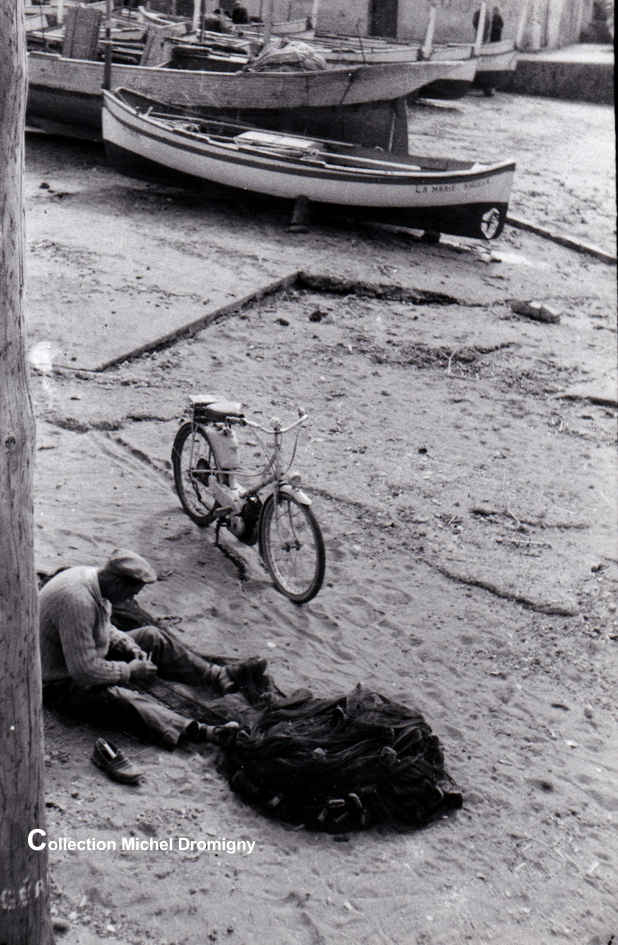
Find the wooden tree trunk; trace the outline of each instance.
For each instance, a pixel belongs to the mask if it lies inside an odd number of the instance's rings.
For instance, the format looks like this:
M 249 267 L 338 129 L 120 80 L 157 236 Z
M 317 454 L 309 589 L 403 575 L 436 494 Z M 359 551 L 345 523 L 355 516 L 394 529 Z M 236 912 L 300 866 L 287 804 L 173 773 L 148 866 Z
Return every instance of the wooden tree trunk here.
M 37 598 L 33 546 L 32 473 L 34 442 L 34 426 L 25 360 L 22 304 L 24 257 L 23 198 L 24 128 L 26 96 L 26 72 L 23 0 L 0 0 L 0 656 L 0 945 L 51 945 L 53 938 L 49 916 L 46 853 L 31 850 L 27 841 L 29 830 L 44 823 L 41 687 L 37 623 Z

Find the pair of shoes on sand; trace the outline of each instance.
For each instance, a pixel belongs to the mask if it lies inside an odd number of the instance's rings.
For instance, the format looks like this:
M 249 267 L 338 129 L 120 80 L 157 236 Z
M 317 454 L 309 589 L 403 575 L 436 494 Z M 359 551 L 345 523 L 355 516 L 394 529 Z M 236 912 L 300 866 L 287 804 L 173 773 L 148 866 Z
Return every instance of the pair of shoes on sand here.
M 106 739 L 100 738 L 96 740 L 91 761 L 113 780 L 124 784 L 135 785 L 139 783 L 143 773 L 132 764 L 122 751 Z
M 120 783 L 131 785 L 139 784 L 143 774 L 126 756 L 117 746 L 103 738 L 96 739 L 91 761 L 111 779 Z M 210 743 L 223 747 L 229 744 L 235 739 L 240 730 L 239 722 L 231 721 L 221 725 L 210 725 L 192 720 L 186 731 L 187 740 L 203 743 Z

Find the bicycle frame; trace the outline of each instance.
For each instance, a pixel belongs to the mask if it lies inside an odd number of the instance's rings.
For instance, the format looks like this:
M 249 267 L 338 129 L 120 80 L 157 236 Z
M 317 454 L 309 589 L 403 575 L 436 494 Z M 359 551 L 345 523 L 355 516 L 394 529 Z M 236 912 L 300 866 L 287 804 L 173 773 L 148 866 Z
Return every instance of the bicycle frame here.
M 298 441 L 298 433 L 290 461 L 285 470 L 281 461 L 283 437 L 289 432 L 305 423 L 308 418 L 303 412 L 298 419 L 286 427 L 282 427 L 279 419 L 274 419 L 272 428 L 268 428 L 248 418 L 231 416 L 214 419 L 210 422 L 196 421 L 192 416 L 191 421 L 193 432 L 199 429 L 206 434 L 209 428 L 222 426 L 231 430 L 234 425 L 252 427 L 273 438 L 272 452 L 267 458 L 262 470 L 258 474 L 242 473 L 246 478 L 255 475 L 263 477 L 255 484 L 245 487 L 232 482 L 239 470 L 238 466 L 226 468 L 220 465 L 219 471 L 231 481 L 224 487 L 234 491 L 231 505 L 222 505 L 216 511 L 216 517 L 220 518 L 230 514 L 240 514 L 243 504 L 249 496 L 256 495 L 270 485 L 274 485 L 273 493 L 277 499 L 279 492 L 290 490 L 299 501 L 306 505 L 311 505 L 311 500 L 298 488 L 300 477 L 293 473 L 286 482 L 285 477 L 295 459 Z M 190 454 L 190 466 L 193 470 L 193 442 Z

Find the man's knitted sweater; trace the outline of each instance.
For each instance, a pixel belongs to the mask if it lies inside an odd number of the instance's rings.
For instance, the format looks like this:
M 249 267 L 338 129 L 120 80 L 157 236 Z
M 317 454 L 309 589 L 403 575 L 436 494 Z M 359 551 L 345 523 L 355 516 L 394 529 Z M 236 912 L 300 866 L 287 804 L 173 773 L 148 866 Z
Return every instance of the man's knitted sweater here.
M 128 660 L 137 657 L 141 651 L 137 644 L 110 623 L 111 603 L 102 597 L 96 567 L 79 566 L 67 569 L 54 576 L 42 589 L 40 595 L 40 640 L 43 683 L 71 678 L 80 686 L 110 685 L 129 682 L 130 672 L 126 662 L 108 660 L 106 657 L 111 645 L 121 655 L 126 653 Z

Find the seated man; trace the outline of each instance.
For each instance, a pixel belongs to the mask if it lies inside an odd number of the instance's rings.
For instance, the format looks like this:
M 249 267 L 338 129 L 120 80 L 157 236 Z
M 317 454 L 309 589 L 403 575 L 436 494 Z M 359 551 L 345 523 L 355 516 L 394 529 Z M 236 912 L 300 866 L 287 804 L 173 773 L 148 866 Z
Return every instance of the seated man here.
M 168 631 L 152 626 L 143 626 L 124 634 L 110 623 L 111 607 L 132 598 L 147 584 L 157 580 L 157 576 L 146 560 L 131 551 L 116 550 L 103 567 L 72 567 L 58 573 L 47 582 L 40 592 L 40 638 L 44 702 L 80 718 L 133 728 L 172 748 L 184 740 L 222 742 L 227 726 L 206 725 L 177 713 L 150 696 L 130 686 L 146 683 L 155 676 L 199 686 L 213 686 L 223 694 L 236 690 L 236 680 L 250 673 L 263 675 L 267 666 L 265 660 L 251 660 L 229 669 L 206 660 L 187 648 Z
M 216 8 L 211 14 L 206 14 L 203 19 L 202 24 L 202 29 L 213 32 L 229 33 L 233 32 L 233 27 L 231 18 L 223 12 L 220 8 Z
M 242 0 L 234 0 L 232 10 L 231 17 L 233 24 L 247 24 L 249 21 L 248 12 L 246 7 L 242 2 Z

